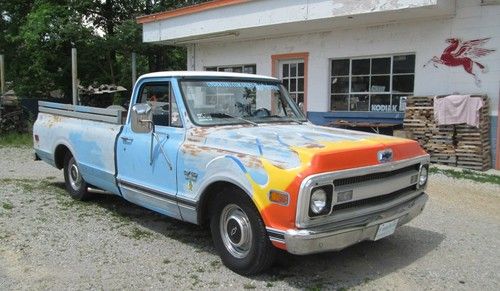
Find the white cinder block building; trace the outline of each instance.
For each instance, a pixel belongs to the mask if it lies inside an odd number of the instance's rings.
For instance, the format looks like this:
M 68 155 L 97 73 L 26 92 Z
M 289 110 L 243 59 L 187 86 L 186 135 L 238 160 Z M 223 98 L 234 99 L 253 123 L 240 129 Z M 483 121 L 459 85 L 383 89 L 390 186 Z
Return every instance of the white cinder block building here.
M 309 118 L 314 123 L 325 124 L 338 119 L 390 123 L 403 123 L 405 96 L 413 95 L 472 94 L 478 93 L 487 94 L 490 99 L 491 140 L 494 166 L 500 168 L 498 115 L 500 83 L 500 0 L 257 0 L 215 0 L 198 5 L 141 17 L 137 21 L 143 25 L 143 42 L 186 46 L 188 50 L 188 70 L 212 70 L 255 73 L 282 78 L 294 98 L 302 103 Z

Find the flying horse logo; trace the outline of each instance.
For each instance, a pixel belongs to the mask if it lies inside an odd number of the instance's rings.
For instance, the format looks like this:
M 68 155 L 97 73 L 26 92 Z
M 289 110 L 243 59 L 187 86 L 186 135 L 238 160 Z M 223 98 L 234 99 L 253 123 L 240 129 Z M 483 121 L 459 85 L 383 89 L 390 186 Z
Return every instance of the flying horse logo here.
M 477 86 L 480 86 L 480 82 L 481 82 L 476 73 L 472 72 L 475 64 L 484 74 L 487 70 L 487 67 L 474 59 L 488 55 L 496 50 L 481 48 L 491 38 L 485 38 L 472 40 L 463 42 L 459 39 L 455 38 L 450 38 L 445 41 L 450 44 L 443 52 L 439 59 L 436 55 L 423 66 L 425 67 L 431 63 L 434 67 L 438 68 L 437 64 L 441 64 L 450 67 L 463 66 L 465 71 L 473 76 Z

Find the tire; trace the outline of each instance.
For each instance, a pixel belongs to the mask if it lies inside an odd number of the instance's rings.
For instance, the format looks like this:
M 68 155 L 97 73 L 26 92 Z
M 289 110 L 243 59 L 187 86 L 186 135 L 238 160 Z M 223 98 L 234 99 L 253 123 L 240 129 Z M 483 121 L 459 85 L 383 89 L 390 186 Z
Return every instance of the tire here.
M 88 185 L 82 176 L 79 168 L 78 164 L 72 154 L 68 152 L 65 156 L 64 163 L 64 173 L 65 185 L 66 189 L 71 197 L 76 200 L 83 201 L 88 200 L 93 197 L 87 190 Z
M 271 266 L 275 259 L 276 251 L 269 238 L 264 224 L 259 213 L 252 202 L 244 192 L 238 189 L 228 188 L 223 190 L 221 194 L 217 196 L 217 201 L 214 202 L 210 222 L 212 236 L 216 250 L 220 256 L 224 265 L 236 273 L 243 275 L 253 275 L 262 272 Z

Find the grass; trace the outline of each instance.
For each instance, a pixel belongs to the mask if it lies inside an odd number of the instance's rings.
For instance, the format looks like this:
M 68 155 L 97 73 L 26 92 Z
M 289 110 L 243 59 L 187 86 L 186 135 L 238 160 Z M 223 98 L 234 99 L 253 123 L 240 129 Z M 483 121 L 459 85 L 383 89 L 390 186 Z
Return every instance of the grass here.
M 11 203 L 5 202 L 3 202 L 2 205 L 3 208 L 7 210 L 10 210 L 14 208 L 14 207 Z
M 430 173 L 435 174 L 442 174 L 452 178 L 459 179 L 466 179 L 482 183 L 490 183 L 500 185 L 500 176 L 488 174 L 481 173 L 465 169 L 464 170 L 442 169 L 431 167 L 430 169 Z
M 138 240 L 150 238 L 153 234 L 151 232 L 142 230 L 136 227 L 135 227 L 131 229 L 130 233 L 122 233 L 124 236 Z
M 33 145 L 32 134 L 30 133 L 8 133 L 0 135 L 0 146 L 3 147 L 32 147 Z

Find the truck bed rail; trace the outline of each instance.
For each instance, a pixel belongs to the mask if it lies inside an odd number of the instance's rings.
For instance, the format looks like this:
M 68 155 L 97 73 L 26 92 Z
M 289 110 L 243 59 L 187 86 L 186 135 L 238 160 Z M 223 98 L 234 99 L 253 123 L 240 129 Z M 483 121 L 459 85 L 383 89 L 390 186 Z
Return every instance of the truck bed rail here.
M 38 101 L 39 108 L 39 112 L 52 114 L 69 117 L 98 121 L 110 123 L 115 124 L 123 124 L 126 117 L 126 111 L 119 109 L 109 109 L 86 106 L 67 104 L 56 103 L 54 102 Z

